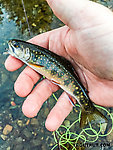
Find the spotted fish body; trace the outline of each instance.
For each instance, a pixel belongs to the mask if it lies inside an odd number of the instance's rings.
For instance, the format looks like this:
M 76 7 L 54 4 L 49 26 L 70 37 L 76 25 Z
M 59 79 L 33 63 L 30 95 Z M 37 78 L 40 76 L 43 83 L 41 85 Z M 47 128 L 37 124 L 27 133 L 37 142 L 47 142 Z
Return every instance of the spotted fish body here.
M 42 75 L 46 76 L 45 77 L 61 87 L 69 96 L 70 99 L 74 106 L 75 104 L 75 99 L 77 100 L 81 107 L 81 116 L 80 127 L 84 127 L 87 124 L 93 120 L 94 121 L 100 123 L 106 122 L 107 120 L 105 116 L 95 108 L 89 97 L 87 93 L 87 91 L 81 83 L 78 77 L 74 72 L 74 70 L 70 62 L 68 61 L 64 58 L 42 47 L 23 41 L 13 39 L 15 40 L 10 40 L 8 44 L 9 44 L 9 48 L 8 52 L 13 56 L 19 59 L 25 63 L 33 69 Z

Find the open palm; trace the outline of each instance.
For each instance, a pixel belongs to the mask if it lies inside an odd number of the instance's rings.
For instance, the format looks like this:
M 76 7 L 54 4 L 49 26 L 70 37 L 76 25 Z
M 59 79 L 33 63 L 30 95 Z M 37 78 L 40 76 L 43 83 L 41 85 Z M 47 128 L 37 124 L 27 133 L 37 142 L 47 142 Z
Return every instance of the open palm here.
M 81 80 L 84 81 L 83 74 L 84 74 L 88 87 L 89 95 L 92 101 L 97 104 L 104 106 L 113 106 L 113 80 L 113 41 L 112 43 L 113 35 L 113 31 L 112 27 L 113 23 L 113 14 L 106 8 L 100 5 L 91 2 L 86 0 L 85 1 L 81 0 L 76 2 L 75 0 L 71 0 L 69 5 L 68 0 L 64 0 L 60 1 L 54 0 L 55 1 L 48 0 L 49 5 L 50 5 L 54 12 L 66 25 L 66 26 L 60 28 L 37 36 L 29 40 L 29 42 L 45 47 L 69 60 L 73 65 L 77 71 L 80 76 Z M 50 81 L 46 79 L 42 81 L 32 90 L 35 83 L 40 79 L 40 75 L 30 68 L 26 67 L 19 76 L 15 84 L 15 90 L 18 95 L 22 97 L 27 96 L 22 108 L 25 115 L 29 117 L 33 117 L 36 116 L 42 105 L 48 98 L 51 94 L 59 89 L 59 87 L 55 85 Z M 72 106 L 69 102 L 68 97 L 65 92 L 60 96 L 58 101 L 47 117 L 46 124 L 47 129 L 51 131 L 56 130 L 61 124 L 65 118 L 70 112 L 72 110 Z M 22 62 L 11 56 L 9 56 L 5 63 L 7 70 L 12 71 L 16 70 L 24 64 Z M 79 68 L 75 65 L 78 64 Z M 87 11 L 85 8 L 87 5 Z

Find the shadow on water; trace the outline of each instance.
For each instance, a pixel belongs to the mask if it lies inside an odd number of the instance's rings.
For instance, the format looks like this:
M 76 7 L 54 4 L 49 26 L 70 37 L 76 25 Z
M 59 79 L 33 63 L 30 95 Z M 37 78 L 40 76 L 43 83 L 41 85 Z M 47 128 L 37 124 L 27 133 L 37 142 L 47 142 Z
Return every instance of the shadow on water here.
M 7 46 L 7 40 L 14 38 L 20 39 L 27 40 L 36 35 L 61 26 L 64 24 L 58 20 L 53 14 L 51 10 L 47 4 L 45 0 L 30 0 L 29 2 L 26 0 L 0 0 L 0 109 L 0 150 L 25 150 L 38 149 L 47 150 L 52 148 L 56 144 L 55 149 L 64 149 L 65 145 L 69 149 L 71 149 L 70 143 L 65 143 L 63 147 L 59 145 L 57 140 L 61 139 L 61 134 L 63 134 L 65 129 L 67 129 L 66 133 L 64 136 L 68 137 L 70 133 L 67 128 L 75 120 L 76 116 L 78 119 L 78 109 L 74 109 L 69 116 L 68 116 L 63 124 L 65 127 L 53 134 L 45 129 L 44 123 L 47 116 L 50 110 L 54 105 L 56 101 L 54 96 L 51 96 L 48 101 L 44 104 L 37 117 L 30 119 L 24 116 L 21 110 L 22 104 L 25 98 L 20 98 L 15 94 L 14 90 L 13 85 L 20 72 L 24 69 L 24 67 L 14 72 L 9 72 L 5 69 L 4 64 L 5 60 L 7 56 L 2 54 Z M 108 3 L 109 2 L 101 1 L 112 9 L 112 1 Z M 73 127 L 72 131 L 78 134 L 79 132 L 78 126 L 77 128 Z M 60 91 L 56 93 L 57 98 L 62 91 Z M 112 114 L 113 114 L 113 110 L 108 108 Z M 58 138 L 55 138 L 56 133 L 58 134 Z M 104 131 L 107 132 L 107 129 Z M 73 137 L 75 136 L 73 133 Z M 113 140 L 113 134 L 112 137 Z M 106 139 L 103 140 L 106 141 Z

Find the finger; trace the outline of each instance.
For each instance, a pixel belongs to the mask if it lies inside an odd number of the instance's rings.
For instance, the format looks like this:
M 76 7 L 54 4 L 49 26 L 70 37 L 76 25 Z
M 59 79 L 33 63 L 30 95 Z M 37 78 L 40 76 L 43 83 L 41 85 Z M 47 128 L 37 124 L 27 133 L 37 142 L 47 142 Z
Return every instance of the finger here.
M 24 102 L 22 108 L 22 110 L 25 116 L 29 117 L 33 117 L 36 116 L 42 105 L 51 95 L 54 92 L 58 90 L 58 86 L 55 85 L 48 80 L 46 79 L 45 79 L 41 81 L 33 90 Z
M 69 101 L 69 98 L 65 92 L 60 96 L 60 97 L 57 102 L 53 109 L 51 111 L 47 118 L 45 125 L 48 130 L 50 131 L 54 131 L 58 129 L 64 120 L 68 115 L 72 109 L 73 106 L 72 105 Z
M 14 71 L 18 69 L 24 65 L 25 64 L 21 61 L 10 55 L 9 55 L 5 62 L 5 66 L 8 71 Z
M 15 83 L 14 87 L 16 94 L 20 96 L 20 97 L 24 97 L 28 95 L 31 91 L 34 85 L 39 80 L 41 76 L 36 72 L 29 67 L 27 66 L 21 73 L 17 79 Z
M 57 1 L 59 0 L 47 0 L 48 3 L 57 17 L 72 29 L 80 29 L 92 27 L 92 26 L 103 23 L 104 20 L 105 24 L 107 20 L 110 20 L 110 17 L 112 21 L 112 16 L 113 18 L 111 11 L 105 7 L 102 6 L 102 5 L 92 2 L 88 0 L 78 0 L 80 1 L 74 0 L 70 0 L 70 2 L 67 0 Z M 111 14 L 111 16 L 110 15 L 108 18 L 108 14 Z M 102 15 L 105 13 L 107 15 Z M 101 12 L 103 13 L 100 13 Z

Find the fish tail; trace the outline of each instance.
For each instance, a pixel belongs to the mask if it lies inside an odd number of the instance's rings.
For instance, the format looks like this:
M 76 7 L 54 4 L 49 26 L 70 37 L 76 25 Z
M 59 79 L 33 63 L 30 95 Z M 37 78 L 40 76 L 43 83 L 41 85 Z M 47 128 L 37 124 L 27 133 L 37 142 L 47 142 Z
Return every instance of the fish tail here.
M 94 107 L 94 110 L 91 112 L 84 111 L 82 108 L 81 115 L 80 124 L 80 128 L 84 128 L 89 122 L 96 123 L 107 123 L 108 121 L 106 117 L 97 109 Z

